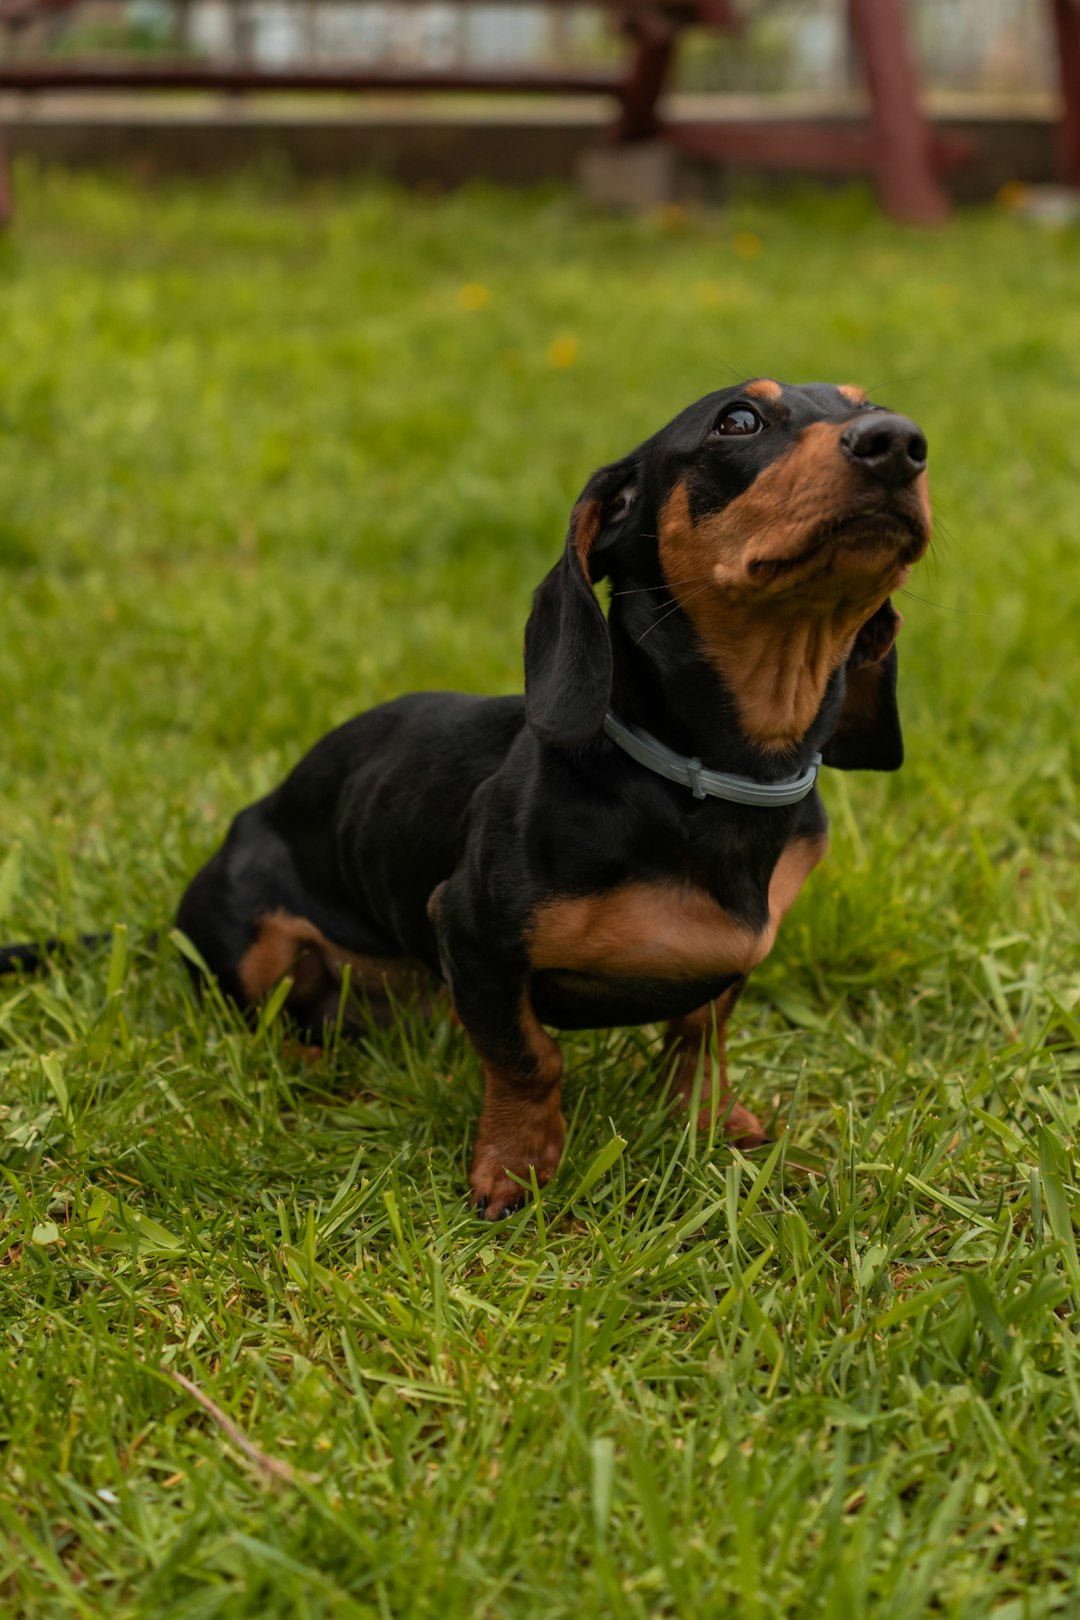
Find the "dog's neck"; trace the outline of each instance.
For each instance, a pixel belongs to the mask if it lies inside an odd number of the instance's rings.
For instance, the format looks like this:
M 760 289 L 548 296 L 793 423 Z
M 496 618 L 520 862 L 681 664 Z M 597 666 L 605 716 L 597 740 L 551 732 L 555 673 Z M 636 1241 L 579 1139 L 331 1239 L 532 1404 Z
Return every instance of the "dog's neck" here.
M 842 697 L 842 678 L 830 668 L 808 693 L 805 684 L 791 682 L 789 729 L 781 747 L 767 747 L 747 736 L 735 704 L 720 675 L 702 655 L 693 630 L 678 610 L 661 623 L 643 609 L 640 599 L 633 592 L 627 598 L 614 597 L 609 618 L 614 670 L 612 708 L 622 721 L 643 728 L 678 753 L 699 758 L 708 768 L 775 782 L 803 772 L 833 727 Z

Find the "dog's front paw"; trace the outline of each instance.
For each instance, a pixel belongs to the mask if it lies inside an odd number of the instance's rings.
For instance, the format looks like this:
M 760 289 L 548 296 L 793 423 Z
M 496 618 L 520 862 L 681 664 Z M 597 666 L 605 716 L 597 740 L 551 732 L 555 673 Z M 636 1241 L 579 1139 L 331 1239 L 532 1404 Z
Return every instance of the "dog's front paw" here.
M 744 1149 L 761 1146 L 771 1141 L 756 1114 L 736 1101 L 732 1101 L 725 1072 L 722 1068 L 717 1075 L 712 1076 L 703 1088 L 698 1116 L 698 1131 L 707 1134 L 712 1129 L 714 1120 L 719 1120 L 724 1137 L 734 1145 Z M 700 1067 L 700 1057 L 694 1052 L 682 1054 L 672 1078 L 672 1088 L 677 1109 L 687 1109 L 691 1104 Z M 716 1087 L 714 1101 L 708 1101 L 709 1083 Z
M 567 1126 L 559 1110 L 556 1098 L 548 1105 L 523 1102 L 487 1110 L 481 1120 L 470 1177 L 471 1194 L 474 1210 L 489 1221 L 500 1220 L 520 1209 L 525 1203 L 533 1170 L 539 1187 L 548 1183 L 560 1163 Z
M 744 1149 L 759 1147 L 770 1143 L 772 1139 L 766 1134 L 757 1116 L 738 1102 L 731 1104 L 723 1120 L 724 1137 L 735 1146 Z M 698 1129 L 707 1129 L 711 1119 L 711 1110 L 704 1110 Z

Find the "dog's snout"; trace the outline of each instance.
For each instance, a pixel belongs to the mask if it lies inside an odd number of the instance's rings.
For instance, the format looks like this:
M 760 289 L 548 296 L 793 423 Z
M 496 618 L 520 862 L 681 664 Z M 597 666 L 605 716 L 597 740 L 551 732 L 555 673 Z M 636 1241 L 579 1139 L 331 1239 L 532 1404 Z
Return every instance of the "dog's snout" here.
M 878 412 L 861 418 L 845 431 L 841 438 L 842 447 L 854 464 L 872 477 L 890 486 L 898 486 L 911 482 L 925 470 L 927 458 L 927 440 L 915 421 L 903 416 Z

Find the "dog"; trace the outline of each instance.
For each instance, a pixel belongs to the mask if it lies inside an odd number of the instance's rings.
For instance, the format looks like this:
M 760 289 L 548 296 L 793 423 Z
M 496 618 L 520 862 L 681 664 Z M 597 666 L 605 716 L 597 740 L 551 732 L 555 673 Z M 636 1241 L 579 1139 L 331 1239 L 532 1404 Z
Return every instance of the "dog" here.
M 757 1117 L 729 1096 L 723 1054 L 727 1022 L 751 971 L 770 952 L 782 919 L 827 848 L 827 818 L 816 785 L 818 767 L 893 771 L 903 762 L 895 642 L 901 619 L 890 601 L 930 542 L 925 438 L 918 426 L 848 386 L 788 385 L 762 378 L 700 398 L 630 454 L 593 474 L 573 508 L 563 554 L 536 591 L 524 641 L 525 696 L 485 697 L 446 692 L 409 694 L 364 713 L 323 737 L 276 790 L 235 817 L 225 842 L 185 892 L 176 921 L 227 995 L 248 1008 L 289 975 L 286 1009 L 316 1042 L 338 1015 L 344 970 L 375 1013 L 399 996 L 444 982 L 484 1068 L 484 1101 L 469 1179 L 474 1210 L 491 1221 L 519 1209 L 532 1178 L 546 1184 L 559 1164 L 566 1129 L 559 1102 L 563 1059 L 550 1030 L 666 1022 L 675 1093 L 689 1105 L 708 1039 L 718 1046 L 705 1109 L 744 1147 L 766 1140 Z M 606 616 L 593 586 L 611 582 Z

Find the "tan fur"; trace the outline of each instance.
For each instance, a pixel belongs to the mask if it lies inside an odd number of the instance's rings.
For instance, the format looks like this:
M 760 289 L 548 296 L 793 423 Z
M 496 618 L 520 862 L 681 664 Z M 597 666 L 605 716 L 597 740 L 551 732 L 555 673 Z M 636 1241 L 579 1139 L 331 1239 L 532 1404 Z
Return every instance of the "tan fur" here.
M 573 509 L 571 516 L 571 527 L 574 537 L 574 546 L 585 577 L 591 579 L 589 561 L 591 550 L 600 527 L 602 509 L 600 501 L 595 500 L 579 501 Z
M 731 1012 L 742 988 L 742 981 L 738 981 L 712 1002 L 684 1017 L 670 1022 L 665 1033 L 665 1047 L 675 1058 L 671 1084 L 680 1107 L 685 1109 L 691 1106 L 700 1068 L 701 1077 L 699 1129 L 708 1131 L 716 1118 L 722 1119 L 725 1137 L 744 1147 L 756 1146 L 766 1140 L 760 1121 L 751 1111 L 738 1102 L 731 1102 L 726 1062 L 726 1034 Z M 710 1050 L 715 1031 L 715 1050 Z
M 860 628 L 890 592 L 904 584 L 912 564 L 897 561 L 912 535 L 897 518 L 881 513 L 858 516 L 866 496 L 838 443 L 846 424 L 818 422 L 805 429 L 789 452 L 767 467 L 740 497 L 694 524 L 685 483 L 676 487 L 659 516 L 659 553 L 669 587 L 697 631 L 706 654 L 731 690 L 745 734 L 767 749 L 780 750 L 800 740 L 820 708 L 830 675 L 845 659 Z M 930 523 L 925 473 L 903 497 L 912 518 L 928 540 Z M 830 522 L 840 531 L 801 560 Z M 713 589 L 682 584 L 712 576 Z M 772 574 L 773 566 L 793 563 L 790 572 Z
M 769 883 L 769 922 L 758 933 L 735 921 L 709 894 L 697 888 L 657 883 L 632 883 L 598 894 L 542 902 L 533 915 L 530 937 L 530 962 L 534 969 L 598 972 L 629 977 L 700 978 L 731 973 L 746 974 L 769 954 L 784 914 L 793 902 L 804 879 L 825 853 L 827 839 L 797 839 L 784 850 Z
M 760 935 L 736 922 L 706 893 L 699 889 L 656 883 L 631 883 L 604 893 L 542 902 L 533 915 L 529 955 L 533 968 L 600 972 L 630 977 L 695 978 L 716 974 L 747 972 L 763 958 Z
M 743 392 L 747 397 L 756 398 L 771 403 L 778 403 L 782 397 L 782 386 L 773 379 L 758 379 L 747 386 Z
M 516 1205 L 522 1197 L 521 1182 L 529 1183 L 531 1171 L 535 1171 L 538 1185 L 544 1185 L 557 1170 L 567 1129 L 560 1107 L 563 1060 L 559 1047 L 540 1025 L 526 994 L 519 1005 L 519 1026 L 534 1064 L 526 1074 L 513 1074 L 484 1058 L 483 1064 L 485 1085 L 484 1106 L 473 1156 L 470 1180 L 474 1202 L 484 1201 L 490 1218 L 497 1218 L 504 1205 Z
M 771 877 L 769 889 L 770 923 L 773 929 L 773 939 L 784 917 L 796 900 L 807 877 L 826 855 L 828 848 L 828 834 L 824 833 L 811 837 L 794 839 L 783 851 Z
M 562 1054 L 557 1044 L 541 1025 L 534 1011 L 527 991 L 521 998 L 518 1013 L 518 1024 L 534 1066 L 527 1075 L 517 1075 L 513 1077 L 519 1097 L 523 1085 L 542 1095 L 560 1083 L 563 1067 Z M 485 1062 L 485 1075 L 498 1079 L 496 1068 Z
M 856 407 L 867 402 L 867 395 L 865 390 L 857 385 L 851 384 L 838 385 L 838 391 L 844 399 Z
M 294 985 L 288 1003 L 304 1001 L 324 985 L 328 977 L 339 982 L 345 964 L 351 967 L 351 984 L 355 991 L 379 997 L 391 996 L 407 998 L 431 983 L 431 976 L 422 963 L 405 958 L 384 958 L 357 954 L 333 943 L 310 920 L 279 910 L 261 917 L 258 938 L 241 959 L 238 971 L 243 992 L 250 1002 L 257 1000 L 287 975 L 293 975 Z
M 726 1060 L 726 1035 L 730 1016 L 744 984 L 740 979 L 710 1003 L 681 1018 L 670 1021 L 665 1032 L 665 1048 L 673 1054 L 675 1062 L 671 1086 L 682 1107 L 689 1108 L 700 1068 L 702 1069 L 700 1129 L 709 1130 L 714 1119 L 721 1118 L 725 1136 L 742 1147 L 752 1147 L 767 1140 L 758 1117 L 740 1102 L 731 1102 Z M 797 840 L 786 848 L 774 871 L 769 890 L 770 929 L 773 940 L 783 918 L 797 896 L 805 878 L 826 853 L 828 842 L 826 834 L 816 838 Z M 715 1050 L 709 1049 L 715 1032 Z

